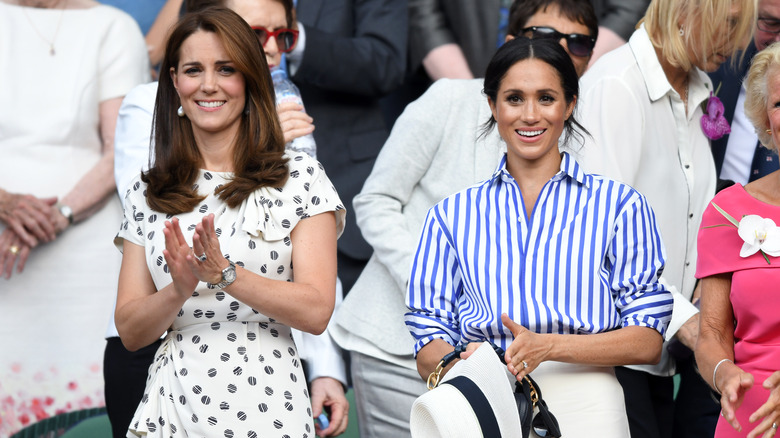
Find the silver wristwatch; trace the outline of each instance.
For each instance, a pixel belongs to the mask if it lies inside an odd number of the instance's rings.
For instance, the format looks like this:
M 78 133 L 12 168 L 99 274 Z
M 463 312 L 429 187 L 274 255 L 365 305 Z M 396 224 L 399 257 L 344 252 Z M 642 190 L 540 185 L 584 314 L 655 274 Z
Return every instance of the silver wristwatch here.
M 236 279 L 236 274 L 235 263 L 228 258 L 229 266 L 222 270 L 221 275 L 222 278 L 220 282 L 216 284 L 207 283 L 207 286 L 212 289 L 223 289 L 233 283 Z
M 72 209 L 68 206 L 64 204 L 58 203 L 56 203 L 55 206 L 60 212 L 68 221 L 69 225 L 72 225 L 74 221 L 74 217 Z

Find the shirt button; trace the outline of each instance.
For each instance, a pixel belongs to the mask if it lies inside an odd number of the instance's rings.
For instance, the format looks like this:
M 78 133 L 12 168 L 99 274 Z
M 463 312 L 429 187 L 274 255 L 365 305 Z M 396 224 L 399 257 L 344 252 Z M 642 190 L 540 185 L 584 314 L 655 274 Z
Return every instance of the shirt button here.
M 684 165 L 685 169 L 689 169 L 690 168 L 690 164 L 686 164 Z
M 689 214 L 689 219 L 692 219 L 694 216 L 694 214 L 692 213 Z
M 689 261 L 685 263 L 686 267 L 689 266 L 690 266 L 690 262 Z
M 522 216 L 519 216 L 518 218 L 518 222 L 522 222 L 522 218 L 523 220 Z

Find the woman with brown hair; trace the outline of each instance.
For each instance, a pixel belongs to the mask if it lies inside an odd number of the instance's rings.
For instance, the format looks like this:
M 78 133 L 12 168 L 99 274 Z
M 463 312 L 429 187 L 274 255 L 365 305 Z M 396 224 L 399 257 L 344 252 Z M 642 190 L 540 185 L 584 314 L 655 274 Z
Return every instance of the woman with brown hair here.
M 258 39 L 243 19 L 227 9 L 215 8 L 185 16 L 171 33 L 161 71 L 170 75 L 159 84 L 155 114 L 155 165 L 133 182 L 125 199 L 125 218 L 116 243 L 124 248 L 115 321 L 124 345 L 131 350 L 147 345 L 169 330 L 152 366 L 143 399 L 132 422 L 129 435 L 170 436 L 263 436 L 278 430 L 291 436 L 314 435 L 309 398 L 290 327 L 313 333 L 324 331 L 334 306 L 337 236 L 343 228 L 344 208 L 319 164 L 304 154 L 285 154 L 282 132 L 275 111 L 272 84 Z

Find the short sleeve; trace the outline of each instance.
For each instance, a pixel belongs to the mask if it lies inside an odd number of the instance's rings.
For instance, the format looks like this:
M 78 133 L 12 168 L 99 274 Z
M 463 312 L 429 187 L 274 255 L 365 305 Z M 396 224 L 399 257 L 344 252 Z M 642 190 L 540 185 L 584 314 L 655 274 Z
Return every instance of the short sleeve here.
M 147 48 L 140 30 L 134 19 L 122 11 L 110 7 L 100 6 L 106 12 L 100 17 L 111 23 L 103 27 L 99 57 L 98 73 L 99 87 L 99 101 L 103 101 L 126 95 L 134 86 L 150 81 L 150 69 Z
M 748 260 L 741 258 L 739 254 L 743 241 L 739 236 L 737 230 L 722 213 L 717 210 L 716 206 L 722 209 L 732 217 L 738 220 L 746 213 L 739 200 L 744 189 L 738 185 L 734 185 L 717 193 L 704 211 L 697 239 L 697 261 L 696 278 L 702 278 L 743 269 Z M 760 261 L 765 264 L 763 257 L 759 254 L 754 254 Z
M 304 207 L 302 218 L 311 217 L 323 213 L 332 211 L 336 213 L 337 231 L 337 236 L 341 236 L 345 226 L 346 210 L 334 186 L 328 177 L 322 165 L 314 159 L 310 159 L 307 155 L 302 154 L 293 157 L 291 161 L 303 161 L 305 158 L 305 172 L 311 176 L 308 183 L 304 183 L 304 188 L 307 198 Z
M 244 218 L 242 230 L 254 236 L 262 235 L 266 241 L 275 241 L 287 238 L 299 221 L 329 211 L 335 212 L 338 237 L 344 232 L 346 211 L 333 185 L 327 176 L 321 164 L 304 153 L 288 152 L 288 167 L 289 177 L 282 188 L 262 187 L 251 194 L 244 202 L 238 214 Z
M 118 232 L 114 240 L 114 244 L 121 252 L 123 249 L 124 240 L 141 246 L 145 246 L 144 220 L 146 207 L 147 206 L 145 197 L 146 185 L 141 182 L 140 175 L 133 180 L 131 185 L 126 192 L 124 200 L 124 211 L 122 221 Z

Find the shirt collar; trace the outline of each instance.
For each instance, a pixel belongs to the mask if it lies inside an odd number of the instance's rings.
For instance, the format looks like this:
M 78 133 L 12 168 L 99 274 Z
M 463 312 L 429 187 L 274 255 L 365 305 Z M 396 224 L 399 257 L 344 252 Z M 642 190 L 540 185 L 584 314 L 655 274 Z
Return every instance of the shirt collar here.
M 628 43 L 635 58 L 639 69 L 644 79 L 651 101 L 656 101 L 667 95 L 676 93 L 666 77 L 644 24 L 631 35 Z M 689 75 L 689 107 L 694 108 L 709 97 L 709 80 L 706 75 L 694 66 Z
M 559 172 L 551 178 L 551 181 L 560 181 L 567 177 L 575 181 L 589 188 L 589 184 L 586 180 L 586 175 L 575 159 L 570 156 L 567 152 L 561 152 L 562 159 Z M 507 155 L 505 152 L 491 178 L 496 181 L 502 180 L 505 181 L 513 181 L 513 178 L 506 168 L 507 160 Z

